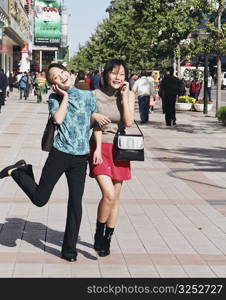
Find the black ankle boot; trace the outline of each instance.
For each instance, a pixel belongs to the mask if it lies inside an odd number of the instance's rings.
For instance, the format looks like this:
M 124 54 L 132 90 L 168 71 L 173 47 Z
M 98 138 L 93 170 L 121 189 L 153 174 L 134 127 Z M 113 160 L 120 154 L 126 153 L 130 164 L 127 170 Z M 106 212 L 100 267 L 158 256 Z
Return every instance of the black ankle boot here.
M 104 231 L 106 223 L 102 223 L 98 221 L 96 223 L 96 232 L 94 236 L 94 248 L 96 251 L 100 251 L 103 247 L 104 237 Z
M 100 250 L 98 254 L 102 257 L 107 256 L 110 254 L 110 246 L 111 240 L 114 230 L 114 228 L 106 227 L 105 232 L 105 233 L 103 241 L 103 246 L 101 250 Z

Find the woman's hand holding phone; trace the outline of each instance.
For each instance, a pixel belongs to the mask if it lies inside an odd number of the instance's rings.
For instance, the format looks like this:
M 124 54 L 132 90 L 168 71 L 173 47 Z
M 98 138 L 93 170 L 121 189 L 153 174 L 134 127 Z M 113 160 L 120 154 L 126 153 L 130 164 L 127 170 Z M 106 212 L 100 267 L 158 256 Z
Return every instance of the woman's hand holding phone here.
M 53 84 L 52 86 L 52 90 L 56 93 L 63 96 L 67 95 L 67 92 L 59 87 L 57 84 Z
M 120 90 L 122 96 L 125 97 L 123 96 L 128 96 L 129 94 L 129 83 L 125 81 L 124 81 L 121 86 L 119 90 Z

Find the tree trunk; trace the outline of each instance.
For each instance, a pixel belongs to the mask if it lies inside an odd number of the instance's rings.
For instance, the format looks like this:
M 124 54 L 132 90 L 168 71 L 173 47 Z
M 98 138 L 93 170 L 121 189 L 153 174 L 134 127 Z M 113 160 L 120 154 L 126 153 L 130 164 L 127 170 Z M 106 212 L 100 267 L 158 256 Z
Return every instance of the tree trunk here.
M 221 79 L 222 75 L 221 58 L 220 56 L 217 56 L 217 82 L 216 99 L 216 112 L 221 106 L 221 83 L 222 77 Z
M 217 56 L 217 82 L 216 99 L 216 113 L 221 106 L 221 76 L 222 71 L 221 62 L 221 57 L 219 53 Z M 222 13 L 224 9 L 224 0 L 220 0 L 219 3 L 219 5 L 217 17 L 218 38 L 220 40 L 221 23 Z
M 180 80 L 182 78 L 181 69 L 181 64 L 180 55 L 177 59 L 177 76 Z

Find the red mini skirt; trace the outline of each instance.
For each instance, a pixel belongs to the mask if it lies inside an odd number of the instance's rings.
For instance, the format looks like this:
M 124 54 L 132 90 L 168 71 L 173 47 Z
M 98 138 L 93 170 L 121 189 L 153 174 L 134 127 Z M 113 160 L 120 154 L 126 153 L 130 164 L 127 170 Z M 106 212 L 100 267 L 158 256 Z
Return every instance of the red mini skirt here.
M 110 143 L 102 143 L 102 157 L 103 161 L 102 164 L 98 165 L 94 165 L 93 162 L 93 154 L 95 150 L 96 146 L 94 142 L 92 142 L 91 145 L 90 153 L 89 158 L 89 163 L 90 171 L 89 176 L 93 178 L 99 175 L 105 175 L 109 176 L 113 180 L 122 181 L 131 179 L 131 176 L 130 161 L 114 161 L 113 157 L 114 145 Z

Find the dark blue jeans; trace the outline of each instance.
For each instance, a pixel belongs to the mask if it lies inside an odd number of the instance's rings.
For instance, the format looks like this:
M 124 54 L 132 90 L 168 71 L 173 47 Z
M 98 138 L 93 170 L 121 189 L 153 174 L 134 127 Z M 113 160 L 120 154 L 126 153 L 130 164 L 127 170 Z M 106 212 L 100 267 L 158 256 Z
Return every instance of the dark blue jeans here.
M 65 173 L 67 180 L 69 190 L 69 194 L 67 212 L 67 218 L 62 249 L 62 254 L 69 258 L 74 258 L 77 254 L 76 246 L 82 215 L 82 198 L 84 190 L 88 155 L 73 155 L 61 152 L 54 148 L 53 147 L 47 159 L 42 172 L 39 184 L 36 184 L 31 165 L 16 170 L 11 173 L 14 180 L 21 188 L 31 200 L 33 204 L 40 207 L 45 205 L 48 201 L 55 185 L 63 173 Z
M 212 91 L 211 87 L 207 87 L 207 89 L 208 99 L 211 100 L 211 89 Z
M 141 122 L 144 123 L 148 122 L 149 118 L 149 110 L 150 96 L 138 96 L 139 111 L 140 117 Z

